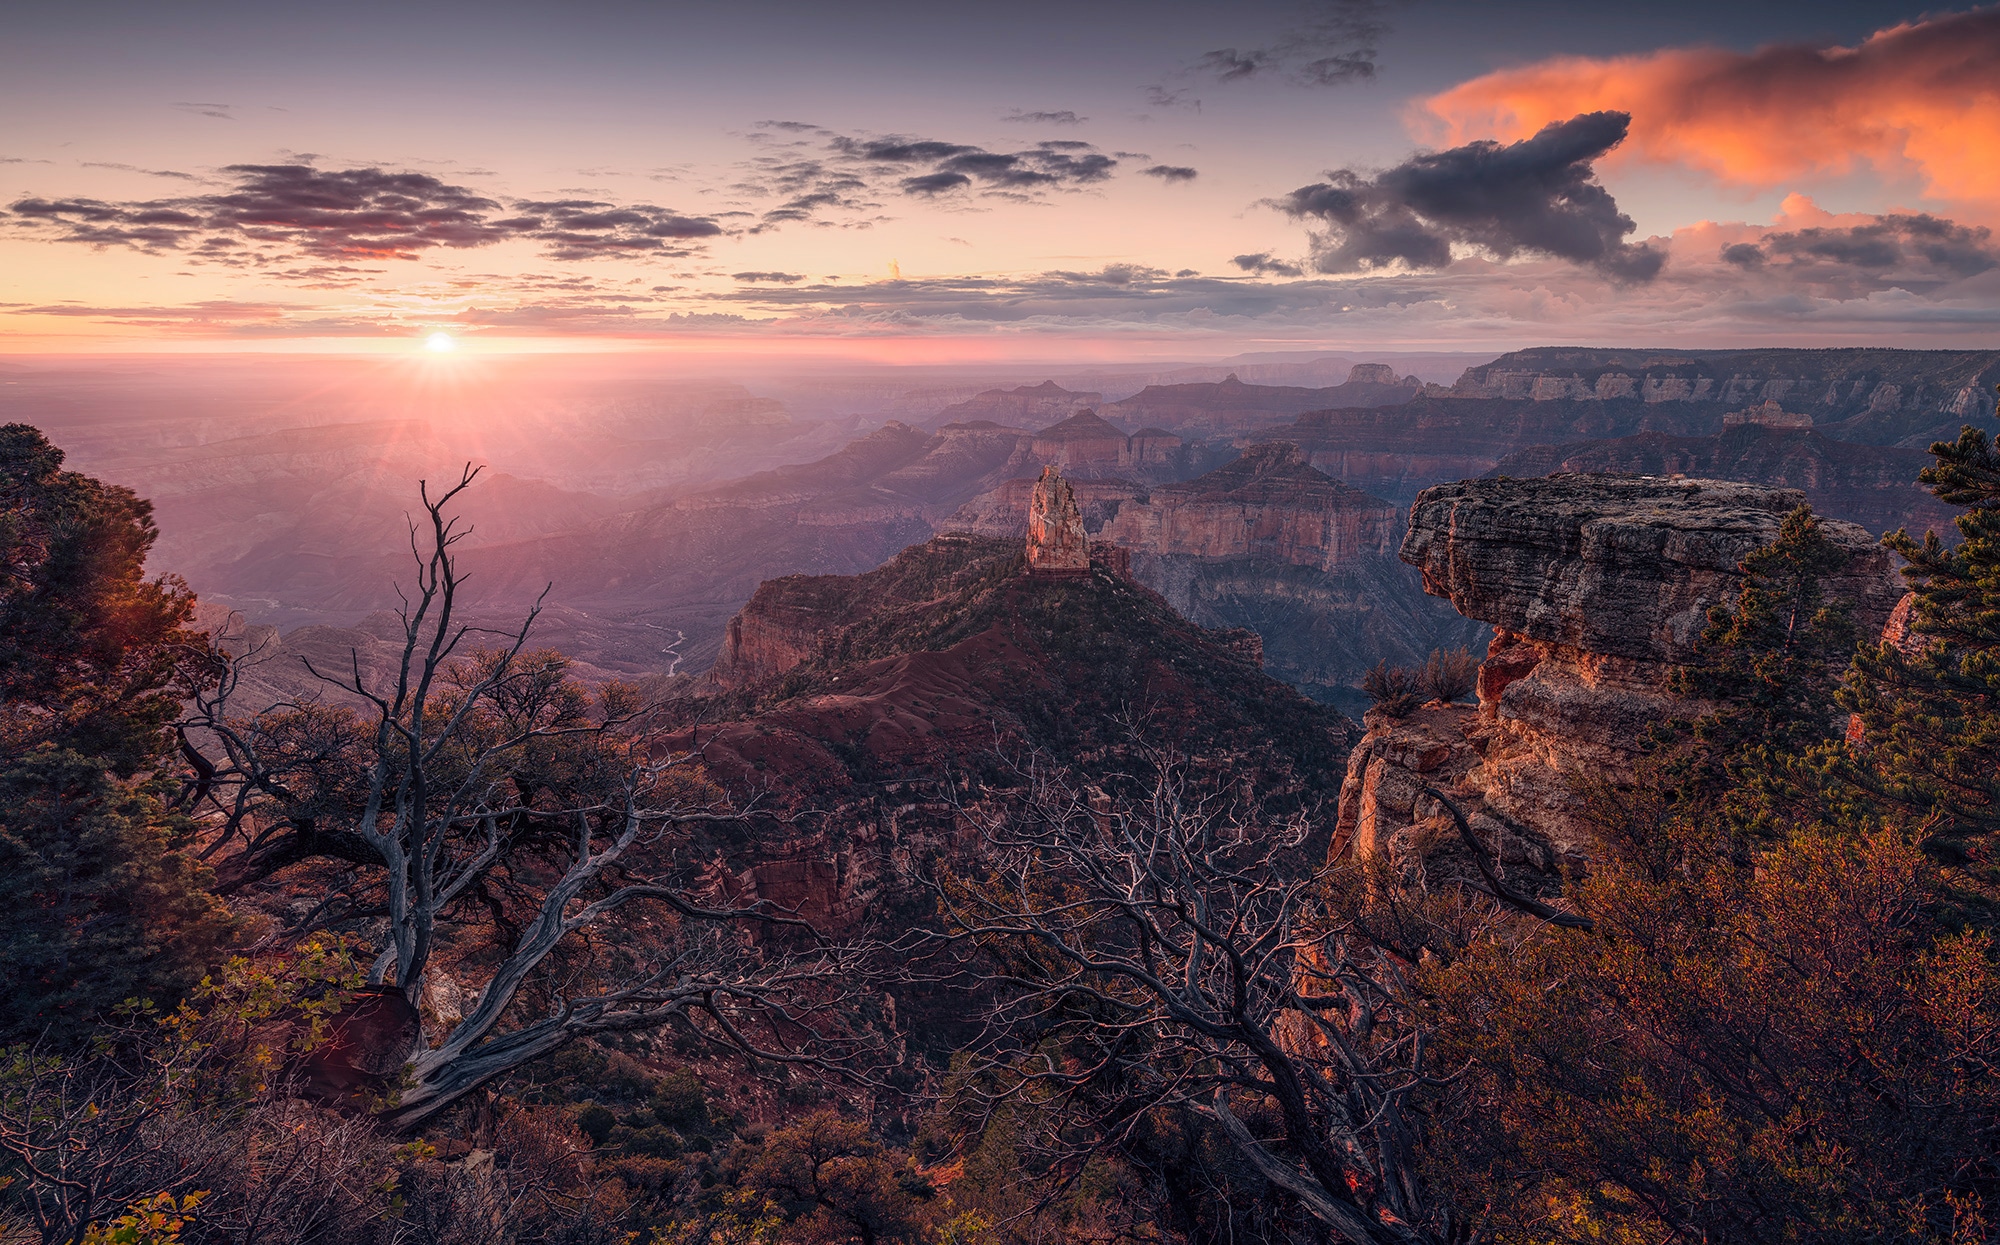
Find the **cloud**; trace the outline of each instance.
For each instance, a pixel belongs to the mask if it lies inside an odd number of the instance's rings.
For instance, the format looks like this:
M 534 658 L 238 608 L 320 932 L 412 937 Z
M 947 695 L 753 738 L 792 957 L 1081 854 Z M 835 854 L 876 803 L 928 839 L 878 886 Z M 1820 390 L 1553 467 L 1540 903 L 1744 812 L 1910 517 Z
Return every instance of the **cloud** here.
M 1989 227 L 1965 225 L 1929 214 L 1834 215 L 1822 211 L 1802 196 L 1791 196 L 1774 228 L 1746 230 L 1743 239 L 1723 242 L 1716 255 L 1722 263 L 1747 273 L 1768 273 L 1793 287 L 1854 294 L 1896 288 L 1923 293 L 2000 269 L 2000 249 Z
M 91 168 L 100 168 L 139 173 L 150 176 L 187 181 L 201 181 L 194 175 L 177 171 L 147 169 L 125 163 L 90 161 L 81 162 L 80 167 Z
M 1328 274 L 1367 271 L 1400 263 L 1415 269 L 1439 269 L 1453 262 L 1453 245 L 1476 248 L 1504 261 L 1522 253 L 1549 256 L 1588 266 L 1616 280 L 1643 282 L 1656 277 L 1666 256 L 1661 251 L 1624 240 L 1637 227 L 1596 180 L 1592 163 L 1623 140 L 1630 119 L 1620 113 L 1588 113 L 1546 126 L 1532 137 L 1507 145 L 1484 140 L 1438 152 L 1422 153 L 1370 179 L 1346 168 L 1329 174 L 1327 181 L 1299 188 L 1273 205 L 1296 218 L 1318 222 L 1324 230 L 1313 237 L 1313 267 Z
M 763 208 L 752 234 L 797 223 L 865 227 L 878 221 L 886 200 L 898 196 L 929 199 L 961 193 L 1033 201 L 1053 192 L 1077 189 L 1108 179 L 1122 161 L 1083 141 L 1048 139 L 1025 148 L 1004 150 L 920 136 L 845 134 L 803 122 L 766 123 L 755 135 L 765 152 L 745 163 L 730 189 L 751 199 L 778 200 Z
M 740 282 L 793 284 L 804 280 L 804 275 L 773 271 L 748 271 L 730 274 L 732 279 Z
M 206 103 L 182 101 L 175 103 L 171 106 L 177 110 L 218 119 L 235 120 L 233 113 L 235 105 L 228 104 Z
M 1043 125 L 1080 125 L 1089 119 L 1071 110 L 1041 111 L 1024 111 L 1016 109 L 999 118 L 1004 122 Z
M 1760 224 L 1700 222 L 1656 243 L 1673 256 L 1650 283 L 1617 283 L 1567 260 L 1524 254 L 1507 263 L 1469 253 L 1438 271 L 1383 270 L 1338 276 L 1294 275 L 1299 266 L 1266 252 L 1236 257 L 1229 278 L 1129 264 L 1008 276 L 712 282 L 655 288 L 648 279 L 597 266 L 521 274 L 468 273 L 428 282 L 398 281 L 393 288 L 345 288 L 333 303 L 226 302 L 88 307 L 71 303 L 6 314 L 93 320 L 194 338 L 401 335 L 445 323 L 473 331 L 643 338 L 969 338 L 1169 342 L 1176 349 L 1266 349 L 1279 340 L 1315 347 L 1330 339 L 1402 348 L 1505 350 L 1557 339 L 1586 344 L 1712 345 L 1732 341 L 1808 345 L 1984 346 L 2000 328 L 2000 266 L 1965 275 L 1994 244 L 1979 228 L 1937 218 L 1923 224 L 1892 216 L 1828 213 L 1796 195 L 1774 219 Z M 1893 267 L 1871 245 L 1887 235 L 1898 250 Z M 1724 258 L 1734 247 L 1766 257 L 1746 264 Z
M 1233 256 L 1231 263 L 1241 270 L 1256 275 L 1270 275 L 1296 278 L 1303 275 L 1303 269 L 1297 265 L 1277 260 L 1267 252 Z
M 1193 62 L 1192 71 L 1224 82 L 1279 73 L 1305 85 L 1326 86 L 1375 78 L 1378 42 L 1391 30 L 1386 18 L 1395 0 L 1316 0 L 1307 19 L 1265 47 L 1244 49 L 1232 47 L 1209 51 Z
M 1046 141 L 1016 152 L 996 152 L 975 146 L 899 136 L 865 139 L 841 136 L 832 140 L 835 151 L 866 166 L 928 166 L 934 174 L 959 174 L 969 181 L 1004 189 L 1037 188 L 1085 184 L 1106 179 L 1119 162 L 1115 158 L 1097 152 L 1092 144 L 1072 140 Z M 903 185 L 914 193 L 935 193 L 927 188 L 910 188 L 907 179 Z
M 939 172 L 902 179 L 900 186 L 906 193 L 932 195 L 967 187 L 972 184 L 972 178 L 965 174 L 956 172 Z
M 1140 171 L 1145 175 L 1151 176 L 1168 183 L 1192 181 L 1198 177 L 1198 171 L 1190 166 L 1152 165 Z
M 1770 189 L 1807 176 L 1838 176 L 1865 164 L 1890 177 L 1914 173 L 1936 198 L 1982 207 L 1990 218 L 2000 207 L 2000 75 L 2000 9 L 1989 8 L 1900 24 L 1877 32 L 1854 48 L 1775 44 L 1746 54 L 1719 48 L 1674 49 L 1614 58 L 1562 57 L 1482 76 L 1424 101 L 1421 108 L 1443 142 L 1490 136 L 1518 138 L 1576 113 L 1604 110 L 1628 112 L 1634 120 L 1623 158 L 1691 167 L 1735 185 Z
M 1178 88 L 1170 89 L 1160 85 L 1150 85 L 1144 88 L 1147 105 L 1157 108 L 1185 109 L 1200 112 L 1201 102 L 1189 88 Z
M 8 206 L 14 223 L 62 241 L 154 251 L 184 251 L 236 264 L 287 262 L 300 257 L 322 260 L 410 259 L 432 250 L 474 248 L 517 239 L 537 241 L 555 258 L 578 259 L 602 255 L 679 256 L 692 253 L 692 244 L 723 232 L 717 222 L 646 204 L 623 206 L 583 199 L 502 202 L 427 174 L 367 168 L 325 171 L 309 164 L 228 166 L 229 187 L 212 193 L 176 198 L 120 202 L 81 198 L 23 198 Z

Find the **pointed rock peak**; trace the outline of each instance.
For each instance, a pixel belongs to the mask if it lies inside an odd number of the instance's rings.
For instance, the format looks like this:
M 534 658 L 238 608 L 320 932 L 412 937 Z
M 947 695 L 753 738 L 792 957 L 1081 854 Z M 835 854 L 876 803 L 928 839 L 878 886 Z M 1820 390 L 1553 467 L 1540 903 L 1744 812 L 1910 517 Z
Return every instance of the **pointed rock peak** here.
M 1057 574 L 1087 574 L 1090 567 L 1088 541 L 1081 514 L 1069 483 L 1050 465 L 1036 483 L 1030 500 L 1027 558 L 1030 571 Z
M 1230 372 L 1220 383 L 1224 385 L 1241 385 L 1242 383 L 1235 372 Z

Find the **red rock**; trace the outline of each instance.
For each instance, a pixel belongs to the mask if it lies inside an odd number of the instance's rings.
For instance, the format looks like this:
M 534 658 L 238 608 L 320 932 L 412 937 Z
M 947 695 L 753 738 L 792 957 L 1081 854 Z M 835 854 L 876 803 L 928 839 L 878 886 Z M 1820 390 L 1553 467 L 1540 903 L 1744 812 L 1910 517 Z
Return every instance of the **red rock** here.
M 1030 499 L 1027 556 L 1030 571 L 1044 574 L 1088 574 L 1090 569 L 1089 544 L 1082 518 L 1070 486 L 1054 467 L 1046 467 Z

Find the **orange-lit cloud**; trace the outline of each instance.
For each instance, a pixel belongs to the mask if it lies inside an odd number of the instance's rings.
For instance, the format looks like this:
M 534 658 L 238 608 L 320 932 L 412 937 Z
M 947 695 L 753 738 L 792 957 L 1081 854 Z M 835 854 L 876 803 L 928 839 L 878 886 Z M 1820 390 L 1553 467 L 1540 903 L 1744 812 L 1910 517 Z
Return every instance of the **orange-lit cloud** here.
M 1563 57 L 1485 75 L 1420 103 L 1417 122 L 1434 140 L 1460 143 L 1479 138 L 1521 139 L 1552 122 L 1599 110 L 1628 111 L 1634 120 L 1621 157 L 1690 166 L 1737 185 L 1769 189 L 1805 176 L 1845 174 L 1863 163 L 1890 177 L 1917 176 L 1928 194 L 1992 217 L 2000 213 L 2000 7 L 1895 26 L 1878 32 L 1854 48 L 1772 45 L 1748 54 L 1713 48 L 1674 49 L 1614 58 Z

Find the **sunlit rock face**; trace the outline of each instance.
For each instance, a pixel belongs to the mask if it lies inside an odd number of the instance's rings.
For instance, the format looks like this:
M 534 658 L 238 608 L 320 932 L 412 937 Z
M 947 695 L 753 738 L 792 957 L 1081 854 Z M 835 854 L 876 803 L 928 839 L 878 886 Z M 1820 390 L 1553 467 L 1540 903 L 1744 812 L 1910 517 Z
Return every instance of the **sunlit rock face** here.
M 1082 517 L 1069 483 L 1052 466 L 1045 468 L 1030 498 L 1027 556 L 1030 570 L 1037 573 L 1065 575 L 1074 574 L 1087 575 L 1090 569 L 1089 544 Z
M 1732 599 L 1741 587 L 1743 557 L 1775 539 L 1784 516 L 1804 501 L 1801 492 L 1718 481 L 1569 474 L 1539 479 L 1469 481 L 1427 489 L 1417 498 L 1400 556 L 1421 571 L 1426 592 L 1449 599 L 1459 612 L 1497 628 L 1478 681 L 1478 705 L 1421 711 L 1401 720 L 1370 713 L 1368 734 L 1351 758 L 1340 816 L 1351 851 L 1400 855 L 1456 833 L 1441 803 L 1424 792 L 1427 786 L 1461 803 L 1489 845 L 1539 867 L 1550 860 L 1587 854 L 1587 837 L 1580 819 L 1580 781 L 1626 781 L 1649 726 L 1700 709 L 1672 692 L 1673 674 L 1694 659 L 1709 608 Z M 1849 555 L 1846 568 L 1825 585 L 1829 598 L 1845 602 L 1863 633 L 1879 631 L 1904 593 L 1893 556 L 1858 526 L 1827 520 L 1822 531 Z
M 1394 506 L 1333 480 L 1310 467 L 1299 447 L 1285 442 L 1250 446 L 1236 462 L 1191 482 L 1155 487 L 1148 498 L 1123 505 L 1100 532 L 1101 538 L 1150 554 L 1208 558 L 1256 558 L 1329 570 L 1367 556 L 1388 554 L 1401 526 Z

